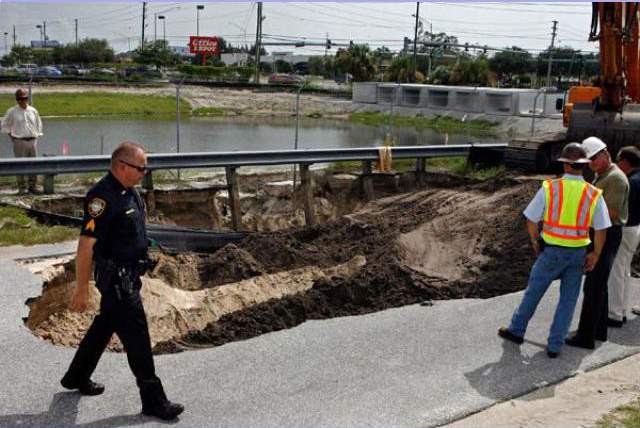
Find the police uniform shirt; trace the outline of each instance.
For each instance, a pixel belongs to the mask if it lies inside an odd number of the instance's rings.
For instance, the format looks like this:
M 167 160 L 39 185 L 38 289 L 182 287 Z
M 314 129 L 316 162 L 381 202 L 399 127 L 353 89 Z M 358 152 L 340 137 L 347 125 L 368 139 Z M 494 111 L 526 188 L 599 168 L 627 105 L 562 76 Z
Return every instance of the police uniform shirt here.
M 148 248 L 148 240 L 145 227 L 146 212 L 142 199 L 134 188 L 125 188 L 110 172 L 90 189 L 84 201 L 84 214 L 81 235 L 92 237 L 97 239 L 94 249 L 95 253 L 103 258 L 126 262 L 133 262 L 144 257 Z
M 526 218 L 534 223 L 538 223 L 543 220 L 544 212 L 546 207 L 545 196 L 542 186 L 538 191 L 535 196 L 526 208 L 523 213 Z M 601 230 L 611 227 L 611 223 L 607 207 L 603 197 L 599 197 L 597 201 L 594 211 L 591 227 L 595 230 Z M 568 174 L 564 174 L 562 178 L 565 179 L 577 180 L 584 181 L 583 177 L 579 175 Z

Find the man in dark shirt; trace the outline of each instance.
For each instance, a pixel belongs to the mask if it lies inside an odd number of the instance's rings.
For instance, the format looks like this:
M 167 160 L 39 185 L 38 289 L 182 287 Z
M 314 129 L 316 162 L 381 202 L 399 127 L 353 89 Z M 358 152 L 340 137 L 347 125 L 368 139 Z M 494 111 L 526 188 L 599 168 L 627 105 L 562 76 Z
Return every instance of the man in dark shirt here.
M 584 294 L 578 329 L 575 335 L 565 340 L 567 345 L 589 349 L 595 349 L 595 340 L 608 341 L 608 279 L 620 242 L 622 234 L 622 228 L 628 219 L 628 196 L 629 188 L 628 179 L 612 160 L 605 143 L 597 137 L 588 137 L 581 143 L 590 161 L 589 166 L 596 174 L 593 185 L 601 190 L 608 209 L 612 225 L 607 231 L 605 244 L 598 260 L 593 270 L 587 273 L 584 283 Z
M 73 311 L 83 312 L 87 306 L 89 281 L 93 260 L 95 264 L 94 274 L 97 287 L 101 294 L 100 310 L 82 341 L 70 366 L 61 383 L 66 389 L 78 389 L 83 395 L 99 395 L 105 390 L 103 385 L 93 382 L 90 378 L 113 333 L 117 334 L 125 349 L 130 367 L 136 378 L 142 401 L 142 413 L 168 420 L 176 418 L 184 409 L 182 405 L 170 402 L 166 397 L 160 380 L 155 373 L 147 322 L 140 294 L 141 282 L 140 277 L 146 269 L 148 242 L 145 225 L 146 212 L 141 198 L 134 187 L 147 174 L 145 150 L 137 143 L 122 142 L 112 154 L 110 172 L 88 191 L 84 204 L 84 218 L 76 256 L 76 286 L 69 306 Z
M 631 267 L 632 258 L 640 241 L 640 150 L 634 146 L 625 146 L 619 152 L 617 158 L 619 168 L 626 174 L 629 181 L 630 188 L 628 202 L 629 213 L 627 222 L 622 229 L 622 239 L 608 280 L 609 294 L 609 302 L 608 325 L 612 327 L 622 327 L 630 311 Z

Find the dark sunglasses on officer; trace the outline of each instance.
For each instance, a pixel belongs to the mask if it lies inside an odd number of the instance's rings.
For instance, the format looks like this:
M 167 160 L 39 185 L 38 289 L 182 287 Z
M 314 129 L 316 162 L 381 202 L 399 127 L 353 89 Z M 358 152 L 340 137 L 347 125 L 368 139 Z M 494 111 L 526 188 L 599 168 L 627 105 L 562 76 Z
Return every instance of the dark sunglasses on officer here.
M 120 162 L 132 168 L 136 169 L 139 173 L 144 174 L 148 172 L 148 168 L 146 165 L 142 166 L 135 165 L 124 160 L 120 159 L 119 160 Z

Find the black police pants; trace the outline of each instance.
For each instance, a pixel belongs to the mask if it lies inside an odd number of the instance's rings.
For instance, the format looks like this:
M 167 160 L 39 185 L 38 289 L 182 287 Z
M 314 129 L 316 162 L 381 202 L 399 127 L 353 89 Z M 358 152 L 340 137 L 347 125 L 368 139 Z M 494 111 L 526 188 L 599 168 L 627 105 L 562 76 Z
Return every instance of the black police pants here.
M 129 293 L 121 293 L 118 297 L 111 287 L 103 292 L 100 307 L 100 313 L 95 317 L 93 322 L 82 341 L 72 361 L 66 376 L 79 384 L 90 379 L 113 333 L 117 334 L 123 344 L 131 370 L 136 378 L 139 387 L 142 381 L 156 380 L 147 322 L 138 287 Z
M 608 296 L 608 279 L 622 236 L 622 226 L 611 226 L 607 231 L 605 244 L 599 259 L 594 269 L 586 275 L 584 286 L 584 294 L 577 336 L 587 341 L 599 340 L 603 341 L 607 341 Z

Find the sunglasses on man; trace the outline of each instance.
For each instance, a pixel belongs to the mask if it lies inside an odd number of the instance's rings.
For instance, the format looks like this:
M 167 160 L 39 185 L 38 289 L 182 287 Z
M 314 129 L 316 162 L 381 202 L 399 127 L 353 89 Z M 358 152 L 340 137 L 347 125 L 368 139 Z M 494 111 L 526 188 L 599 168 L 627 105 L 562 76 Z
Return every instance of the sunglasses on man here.
M 143 174 L 147 172 L 148 170 L 148 168 L 145 164 L 145 166 L 138 166 L 121 159 L 119 159 L 120 162 L 130 167 L 135 169 L 139 172 Z
M 19 101 L 27 101 L 28 99 L 28 97 L 16 97 L 16 100 Z

